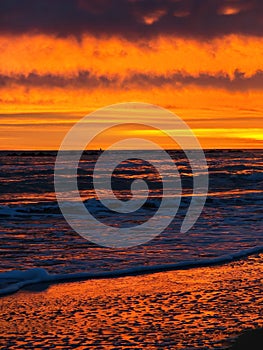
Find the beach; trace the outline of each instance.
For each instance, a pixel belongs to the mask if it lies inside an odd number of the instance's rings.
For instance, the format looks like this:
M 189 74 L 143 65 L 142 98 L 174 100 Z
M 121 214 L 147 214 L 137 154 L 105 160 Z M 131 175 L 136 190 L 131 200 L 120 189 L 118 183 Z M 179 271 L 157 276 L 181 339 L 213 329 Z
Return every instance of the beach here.
M 11 295 L 0 298 L 1 323 L 0 349 L 70 349 L 74 348 L 83 349 L 221 349 L 229 347 L 240 333 L 247 329 L 256 329 L 263 326 L 262 312 L 263 298 L 262 276 L 263 268 L 263 254 L 258 254 L 223 265 L 176 270 L 145 275 L 64 283 L 49 285 L 35 285 Z

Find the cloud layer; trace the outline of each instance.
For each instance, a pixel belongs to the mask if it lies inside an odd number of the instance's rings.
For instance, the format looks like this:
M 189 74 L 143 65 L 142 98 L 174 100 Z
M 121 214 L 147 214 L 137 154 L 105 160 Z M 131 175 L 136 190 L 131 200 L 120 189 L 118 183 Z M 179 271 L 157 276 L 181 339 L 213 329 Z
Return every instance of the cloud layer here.
M 0 88 L 6 88 L 15 85 L 22 86 L 26 88 L 43 87 L 51 89 L 54 88 L 78 88 L 90 90 L 101 88 L 106 89 L 139 89 L 137 88 L 151 89 L 155 87 L 161 87 L 165 85 L 171 85 L 174 90 L 184 88 L 190 86 L 195 86 L 203 88 L 222 89 L 232 91 L 240 91 L 263 90 L 263 71 L 259 70 L 252 76 L 246 77 L 244 73 L 236 70 L 233 78 L 223 74 L 214 75 L 210 75 L 206 73 L 200 73 L 197 77 L 179 72 L 168 75 L 158 75 L 156 74 L 150 75 L 142 73 L 135 73 L 124 79 L 118 75 L 110 76 L 102 75 L 98 76 L 94 75 L 88 71 L 82 71 L 72 77 L 68 77 L 50 74 L 40 75 L 35 73 L 31 73 L 27 76 L 22 74 L 10 76 L 0 75 Z
M 95 36 L 120 36 L 130 40 L 145 38 L 150 38 L 160 35 L 168 35 L 199 38 L 210 38 L 230 34 L 237 34 L 262 36 L 263 30 L 263 0 L 37 0 L 0 0 L 0 34 L 18 34 L 31 32 L 51 34 L 62 37 L 72 35 L 80 39 L 83 34 L 91 34 Z

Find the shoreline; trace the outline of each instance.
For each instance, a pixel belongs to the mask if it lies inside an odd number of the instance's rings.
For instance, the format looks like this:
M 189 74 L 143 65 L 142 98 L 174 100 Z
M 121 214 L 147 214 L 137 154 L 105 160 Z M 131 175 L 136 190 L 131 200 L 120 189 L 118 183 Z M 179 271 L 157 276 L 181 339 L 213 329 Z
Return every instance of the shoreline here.
M 6 276 L 7 283 L 5 287 L 0 289 L 0 298 L 17 292 L 28 286 L 40 284 L 57 284 L 91 280 L 108 279 L 112 279 L 131 276 L 141 276 L 154 274 L 164 272 L 193 269 L 205 267 L 221 266 L 233 262 L 246 259 L 250 256 L 257 255 L 263 253 L 263 246 L 251 248 L 238 252 L 221 256 L 216 258 L 208 259 L 204 259 L 197 261 L 192 261 L 181 263 L 158 265 L 152 265 L 154 266 L 147 265 L 111 271 L 104 271 L 92 273 L 87 272 L 73 273 L 67 275 L 63 274 L 52 275 L 42 268 L 35 268 L 23 271 L 8 271 L 0 274 L 0 285 L 1 283 L 1 277 Z M 13 280 L 11 279 L 17 278 L 17 283 L 8 283 L 8 279 Z
M 41 291 L 32 290 L 21 290 L 17 293 L 0 298 L 0 306 L 2 315 L 0 344 L 10 349 L 14 346 L 37 348 L 41 344 L 41 349 L 48 349 L 51 345 L 56 348 L 70 349 L 76 347 L 83 349 L 158 349 L 162 348 L 177 349 L 228 349 L 243 330 L 263 327 L 261 313 L 263 301 L 261 276 L 263 271 L 263 254 L 249 256 L 245 259 L 218 266 L 200 267 L 193 269 L 177 270 L 137 276 L 129 276 L 112 279 L 106 279 L 71 282 L 50 285 Z

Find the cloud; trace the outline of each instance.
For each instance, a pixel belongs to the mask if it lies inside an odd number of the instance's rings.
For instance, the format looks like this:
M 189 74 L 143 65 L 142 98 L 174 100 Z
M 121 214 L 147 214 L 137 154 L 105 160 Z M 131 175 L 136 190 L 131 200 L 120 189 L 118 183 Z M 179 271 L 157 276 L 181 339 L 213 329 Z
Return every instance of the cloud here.
M 214 75 L 220 72 L 225 73 L 232 77 L 237 69 L 243 72 L 248 76 L 255 74 L 257 70 L 262 69 L 263 55 L 263 37 L 260 38 L 232 35 L 205 42 L 191 39 L 164 37 L 147 41 L 147 45 L 137 42 L 130 42 L 116 38 L 107 40 L 90 37 L 83 37 L 81 44 L 73 38 L 56 38 L 46 35 L 24 35 L 15 37 L 5 36 L 0 36 L 0 73 L 5 75 L 22 74 L 26 76 L 34 71 L 41 75 L 48 74 L 70 76 L 82 71 L 86 71 L 101 76 L 113 76 L 117 74 L 126 77 L 132 72 L 142 72 L 146 74 L 167 75 L 175 71 L 181 71 L 196 76 L 201 72 Z
M 190 86 L 196 86 L 202 88 L 220 89 L 232 91 L 263 90 L 263 71 L 259 70 L 251 76 L 246 76 L 243 72 L 236 70 L 233 77 L 230 77 L 226 74 L 220 73 L 213 75 L 206 73 L 200 73 L 196 76 L 179 72 L 163 75 L 154 74 L 136 73 L 132 73 L 126 78 L 116 74 L 111 76 L 101 75 L 95 75 L 87 71 L 81 71 L 77 74 L 73 76 L 68 76 L 49 74 L 40 75 L 35 73 L 31 73 L 27 75 L 21 74 L 8 76 L 4 75 L 0 75 L 0 88 L 6 88 L 14 85 L 22 86 L 26 88 L 42 87 L 49 88 L 71 88 L 92 90 L 100 88 L 107 89 L 112 89 L 116 88 L 121 89 L 151 89 L 155 87 L 159 88 L 163 86 L 170 86 L 174 89 L 181 89 Z
M 76 87 L 98 88 L 99 86 L 108 88 L 117 82 L 117 78 L 115 77 L 110 78 L 106 76 L 96 76 L 91 74 L 87 71 L 80 71 L 76 76 L 70 77 L 65 77 L 61 75 L 57 75 L 51 74 L 40 75 L 36 73 L 31 73 L 27 75 L 22 74 L 10 76 L 0 75 L 0 87 L 7 87 L 11 85 L 19 85 L 30 88 L 31 87 L 48 87 L 50 88 L 55 87 L 57 88 Z
M 0 0 L 0 33 L 5 34 L 38 33 L 44 33 L 64 37 L 72 35 L 80 39 L 84 33 L 96 36 L 117 36 L 132 40 L 155 37 L 161 35 L 168 35 L 199 38 L 211 38 L 228 34 L 238 34 L 262 36 L 263 30 L 263 0 L 54 0 Z

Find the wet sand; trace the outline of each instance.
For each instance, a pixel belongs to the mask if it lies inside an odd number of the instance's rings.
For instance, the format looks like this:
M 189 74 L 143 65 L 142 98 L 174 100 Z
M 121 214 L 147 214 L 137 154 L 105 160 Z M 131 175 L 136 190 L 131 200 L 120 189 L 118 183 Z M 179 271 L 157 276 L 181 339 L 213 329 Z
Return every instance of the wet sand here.
M 242 330 L 263 327 L 262 311 L 263 297 L 262 275 L 263 269 L 263 253 L 224 265 L 158 273 L 149 275 L 126 277 L 102 280 L 93 280 L 60 284 L 49 286 L 37 286 L 42 291 L 24 290 L 0 299 L 1 320 L 0 325 L 0 349 L 69 349 L 73 348 L 84 349 L 212 349 L 228 348 Z

